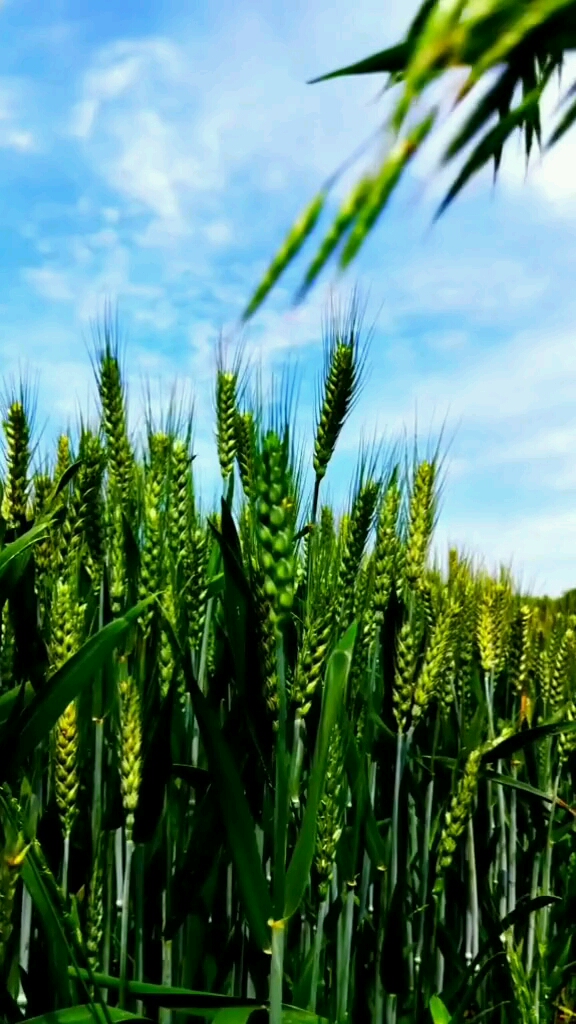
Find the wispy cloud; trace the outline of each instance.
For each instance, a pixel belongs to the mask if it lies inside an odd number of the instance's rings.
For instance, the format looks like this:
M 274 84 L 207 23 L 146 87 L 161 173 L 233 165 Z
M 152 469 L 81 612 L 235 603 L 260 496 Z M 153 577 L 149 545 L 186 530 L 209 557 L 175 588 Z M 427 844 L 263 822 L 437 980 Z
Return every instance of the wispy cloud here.
M 142 427 L 148 379 L 157 411 L 176 380 L 195 394 L 197 469 L 209 499 L 216 487 L 213 429 L 213 374 L 218 333 L 243 342 L 246 362 L 266 382 L 288 360 L 299 381 L 297 419 L 300 433 L 309 437 L 313 421 L 314 388 L 321 365 L 321 324 L 334 274 L 327 273 L 301 309 L 288 308 L 315 240 L 244 333 L 237 329 L 238 316 L 286 229 L 323 180 L 385 119 L 379 79 L 351 79 L 307 87 L 306 80 L 394 41 L 416 5 L 392 5 L 385 15 L 369 5 L 296 1 L 287 9 L 272 0 L 187 9 L 177 4 L 155 16 L 128 8 L 119 19 L 89 4 L 84 19 L 64 23 L 29 0 L 25 25 L 17 4 L 6 7 L 4 53 L 9 68 L 11 45 L 19 74 L 0 79 L 0 170 L 7 224 L 0 348 L 5 373 L 29 367 L 39 379 L 39 420 L 48 423 L 45 439 L 94 405 L 95 393 L 88 353 L 89 325 L 107 297 L 117 298 L 126 330 L 132 427 Z M 443 144 L 439 134 L 372 235 L 352 272 L 336 284 L 344 300 L 356 279 L 370 298 L 367 327 L 377 318 L 363 398 L 346 428 L 326 484 L 337 502 L 346 501 L 361 438 L 397 439 L 417 421 L 421 433 L 453 438 L 439 543 L 450 536 L 484 554 L 489 562 L 514 559 L 541 587 L 556 592 L 574 580 L 574 522 L 569 508 L 576 480 L 570 464 L 576 438 L 576 365 L 571 284 L 576 267 L 572 225 L 563 218 L 573 210 L 572 141 L 564 142 L 524 179 L 522 153 L 509 155 L 494 193 L 487 171 L 431 231 L 430 217 L 447 179 L 429 176 Z M 342 180 L 333 200 L 338 203 L 358 169 Z

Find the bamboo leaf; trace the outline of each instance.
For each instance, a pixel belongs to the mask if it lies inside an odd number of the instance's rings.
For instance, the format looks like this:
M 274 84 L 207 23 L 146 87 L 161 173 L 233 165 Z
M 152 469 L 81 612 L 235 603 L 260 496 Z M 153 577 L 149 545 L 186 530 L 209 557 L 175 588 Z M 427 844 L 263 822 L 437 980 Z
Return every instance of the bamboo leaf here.
M 357 626 L 354 622 L 339 643 L 330 658 L 327 668 L 320 723 L 317 736 L 314 760 L 309 782 L 304 817 L 296 845 L 286 874 L 284 919 L 290 918 L 298 908 L 307 886 L 315 849 L 318 810 L 324 787 L 329 748 L 332 731 L 338 720 L 343 704 L 357 630 Z

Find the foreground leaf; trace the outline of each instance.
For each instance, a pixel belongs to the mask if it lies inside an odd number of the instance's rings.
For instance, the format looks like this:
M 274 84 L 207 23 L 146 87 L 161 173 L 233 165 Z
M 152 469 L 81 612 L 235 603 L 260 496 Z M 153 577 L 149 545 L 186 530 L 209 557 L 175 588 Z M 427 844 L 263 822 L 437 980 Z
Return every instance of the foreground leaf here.
M 429 1007 L 431 1015 L 433 1020 L 433 1024 L 450 1024 L 451 1016 L 447 1008 L 438 995 L 433 995 L 430 1000 Z
M 24 1024 L 97 1024 L 107 1024 L 107 1018 L 114 1024 L 120 1024 L 124 1021 L 141 1021 L 149 1019 L 118 1008 L 108 1008 L 106 1014 L 101 1006 L 90 1007 L 86 1005 L 79 1005 L 61 1010 L 50 1012 L 27 1020 Z
M 357 629 L 355 622 L 348 630 L 331 656 L 326 671 L 326 681 L 313 765 L 308 788 L 303 822 L 286 876 L 284 918 L 289 919 L 298 908 L 307 887 L 315 850 L 318 811 L 324 788 L 330 741 L 333 729 L 338 720 L 343 704 Z
M 122 617 L 110 623 L 92 637 L 51 677 L 43 688 L 23 711 L 18 724 L 18 734 L 12 739 L 4 736 L 5 750 L 3 768 L 5 772 L 19 765 L 50 731 L 68 706 L 94 677 L 143 611 L 155 599 L 151 597 L 139 603 Z
M 227 835 L 230 851 L 235 863 L 239 887 L 242 893 L 247 916 L 253 937 L 262 950 L 268 951 L 270 946 L 269 922 L 272 917 L 272 904 L 269 889 L 264 875 L 256 841 L 255 827 L 239 773 L 229 748 L 223 736 L 218 719 L 198 686 L 188 658 L 181 658 L 192 703 L 199 727 Z M 172 631 L 171 642 L 177 646 L 176 639 Z

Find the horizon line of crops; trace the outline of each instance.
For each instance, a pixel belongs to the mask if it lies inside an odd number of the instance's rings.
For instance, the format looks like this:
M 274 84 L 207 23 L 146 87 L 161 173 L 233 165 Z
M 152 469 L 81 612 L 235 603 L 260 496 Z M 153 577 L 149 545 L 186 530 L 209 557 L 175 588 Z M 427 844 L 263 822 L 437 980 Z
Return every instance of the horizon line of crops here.
M 106 316 L 95 367 L 100 407 L 98 427 L 81 424 L 77 439 L 61 434 L 51 468 L 34 469 L 32 430 L 25 395 L 13 395 L 4 418 L 6 461 L 1 494 L 0 794 L 0 1013 L 8 1024 L 54 1012 L 54 1024 L 126 1020 L 135 1012 L 169 1024 L 180 1014 L 231 1024 L 250 1020 L 359 1022 L 483 1020 L 529 1024 L 570 1019 L 574 1005 L 576 862 L 573 797 L 576 737 L 576 603 L 572 592 L 559 601 L 520 595 L 506 569 L 494 578 L 451 549 L 445 574 L 428 557 L 438 512 L 440 465 L 437 451 L 424 459 L 359 459 L 348 507 L 340 517 L 322 499 L 326 472 L 361 384 L 365 350 L 356 296 L 344 315 L 332 310 L 312 448 L 313 488 L 308 495 L 286 400 L 249 404 L 238 364 L 219 361 L 215 381 L 216 437 L 223 500 L 211 513 L 202 512 L 195 487 L 190 417 L 149 418 L 142 454 L 132 443 L 113 320 Z

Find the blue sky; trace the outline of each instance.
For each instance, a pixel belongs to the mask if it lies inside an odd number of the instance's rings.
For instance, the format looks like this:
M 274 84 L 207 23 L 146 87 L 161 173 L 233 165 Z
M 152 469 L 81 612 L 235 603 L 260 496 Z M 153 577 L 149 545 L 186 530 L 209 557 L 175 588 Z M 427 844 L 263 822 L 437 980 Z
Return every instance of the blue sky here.
M 37 387 L 37 424 L 46 442 L 94 405 L 89 351 L 90 323 L 108 297 L 118 301 L 129 377 L 132 425 L 141 426 L 145 380 L 159 403 L 177 380 L 181 393 L 195 397 L 197 468 L 208 502 L 215 490 L 212 395 L 215 344 L 219 331 L 233 325 L 286 230 L 329 173 L 385 118 L 377 79 L 307 85 L 305 80 L 396 40 L 410 13 L 408 4 L 302 0 L 283 6 L 275 0 L 182 4 L 6 0 L 0 11 L 0 191 L 2 210 L 0 353 L 6 378 L 26 372 Z M 525 587 L 555 595 L 576 584 L 576 226 L 575 143 L 569 138 L 526 175 L 520 150 L 508 154 L 495 190 L 486 172 L 433 228 L 430 221 L 446 178 L 429 178 L 438 139 L 408 177 L 353 268 L 341 281 L 330 270 L 299 311 L 290 311 L 290 299 L 313 249 L 313 243 L 244 333 L 245 354 L 268 375 L 289 359 L 300 378 L 298 421 L 303 437 L 312 430 L 314 379 L 321 364 L 321 326 L 330 284 L 344 301 L 356 283 L 367 298 L 366 325 L 374 324 L 366 385 L 326 481 L 329 492 L 339 503 L 346 498 L 360 441 L 378 436 L 388 444 L 417 427 L 424 446 L 444 425 L 446 476 L 435 546 L 442 555 L 449 541 L 484 559 L 489 569 L 510 562 Z M 336 203 L 353 179 L 347 177 L 335 192 Z

